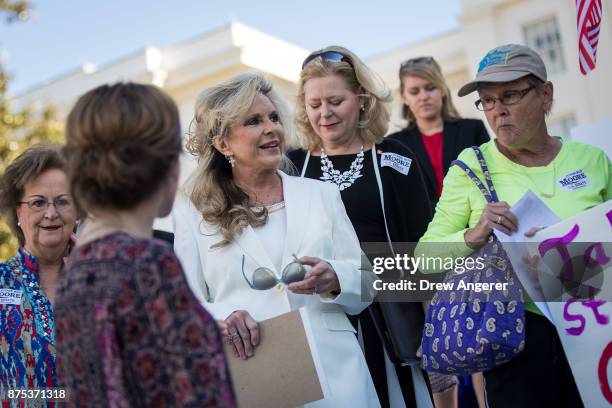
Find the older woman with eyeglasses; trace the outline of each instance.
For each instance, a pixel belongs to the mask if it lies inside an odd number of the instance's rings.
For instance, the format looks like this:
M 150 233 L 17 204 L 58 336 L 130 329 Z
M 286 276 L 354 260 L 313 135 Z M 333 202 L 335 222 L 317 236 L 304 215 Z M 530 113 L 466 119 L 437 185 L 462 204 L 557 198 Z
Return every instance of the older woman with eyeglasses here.
M 565 219 L 612 199 L 612 165 L 604 152 L 593 146 L 563 139 L 549 133 L 545 119 L 553 105 L 554 86 L 548 79 L 544 62 L 535 51 L 523 45 L 507 44 L 491 49 L 481 61 L 476 78 L 459 89 L 459 97 L 477 92 L 476 108 L 484 112 L 489 125 L 495 132 L 496 138 L 480 147 L 478 151 L 467 149 L 460 153 L 458 166 L 452 166 L 444 180 L 444 189 L 434 218 L 416 251 L 431 256 L 462 258 L 487 245 L 495 229 L 510 235 L 517 232 L 518 220 L 510 208 L 531 189 L 560 219 Z M 525 302 L 525 336 L 523 352 L 506 363 L 491 368 L 484 372 L 487 405 L 494 407 L 578 407 L 583 405 L 556 329 L 533 302 Z M 565 185 L 561 181 L 576 173 L 589 182 Z M 525 234 L 531 236 L 538 233 L 536 226 L 526 225 L 523 229 L 532 228 Z M 499 196 L 500 201 L 486 199 L 484 186 L 488 186 L 489 196 Z M 451 333 L 450 344 L 456 342 Z M 485 162 L 488 172 L 481 167 Z
M 303 177 L 325 181 L 339 191 L 350 220 L 361 243 L 386 243 L 385 253 L 394 254 L 394 242 L 416 242 L 424 232 L 432 215 L 432 208 L 419 166 L 412 152 L 398 141 L 384 138 L 389 123 L 389 113 L 385 105 L 391 98 L 389 91 L 380 78 L 353 53 L 343 47 L 331 46 L 310 54 L 303 63 L 299 84 L 296 112 L 296 122 L 301 149 L 290 152 L 289 156 Z M 406 356 L 393 354 L 394 350 L 420 338 L 420 321 L 414 321 L 414 331 L 395 342 L 386 344 L 386 355 L 382 341 L 390 338 L 388 334 L 398 322 L 390 322 L 385 314 L 396 304 L 377 302 L 352 322 L 360 331 L 369 368 L 374 378 L 379 400 L 383 406 L 426 406 L 432 404 L 419 370 L 402 365 Z M 416 308 L 416 316 L 422 315 L 419 304 L 405 302 L 402 308 Z M 391 364 L 390 354 L 396 365 Z M 404 321 L 399 325 L 408 326 Z M 408 312 L 404 309 L 399 314 Z
M 19 248 L 15 257 L 0 264 L 0 388 L 3 392 L 2 406 L 19 406 L 19 399 L 8 400 L 5 392 L 10 389 L 57 387 L 55 361 L 56 360 L 53 304 L 63 262 L 72 244 L 71 236 L 77 222 L 77 212 L 70 195 L 64 160 L 57 145 L 36 145 L 28 149 L 12 162 L 0 179 L 0 210 L 19 243 Z
M 278 170 L 284 159 L 286 117 L 282 105 L 269 80 L 258 74 L 243 74 L 203 91 L 196 103 L 188 149 L 199 161 L 187 189 L 189 199 L 175 207 L 175 251 L 181 260 L 193 291 L 210 312 L 221 322 L 227 342 L 232 344 L 237 358 L 247 359 L 256 354 L 261 339 L 258 322 L 304 307 L 312 326 L 320 359 L 331 393 L 326 399 L 307 404 L 308 407 L 379 407 L 373 383 L 353 329 L 345 313 L 358 314 L 370 303 L 373 273 L 362 269 L 359 243 L 345 211 L 337 189 L 325 183 L 288 176 Z M 283 336 L 283 332 L 269 335 Z

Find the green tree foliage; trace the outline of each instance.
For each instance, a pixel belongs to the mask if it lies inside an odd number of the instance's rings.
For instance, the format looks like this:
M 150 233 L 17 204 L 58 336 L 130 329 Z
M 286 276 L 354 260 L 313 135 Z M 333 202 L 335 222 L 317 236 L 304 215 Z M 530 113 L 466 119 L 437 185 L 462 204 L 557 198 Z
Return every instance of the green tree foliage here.
M 6 15 L 7 22 L 12 22 L 16 20 L 20 20 L 25 21 L 29 16 L 30 5 L 28 1 L 22 0 L 0 0 L 0 12 Z
M 0 174 L 4 173 L 6 166 L 27 148 L 33 144 L 44 142 L 60 142 L 64 140 L 62 122 L 57 119 L 57 115 L 53 108 L 47 108 L 39 112 L 34 112 L 28 109 L 14 111 L 7 93 L 10 80 L 10 76 L 6 72 L 0 63 Z M 0 13 L 6 16 L 8 23 L 27 19 L 30 5 L 26 0 L 10 1 L 0 0 Z M 5 260 L 13 256 L 17 248 L 17 241 L 4 221 L 0 219 L 0 260 Z

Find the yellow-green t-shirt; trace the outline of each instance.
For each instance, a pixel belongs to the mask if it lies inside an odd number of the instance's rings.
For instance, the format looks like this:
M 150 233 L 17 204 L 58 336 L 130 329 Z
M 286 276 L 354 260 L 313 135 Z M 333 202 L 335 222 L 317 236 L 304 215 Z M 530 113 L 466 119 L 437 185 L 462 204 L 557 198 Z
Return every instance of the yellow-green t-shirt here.
M 511 161 L 498 150 L 494 139 L 480 146 L 500 201 L 506 201 L 511 207 L 530 189 L 561 219 L 566 219 L 612 198 L 612 165 L 605 152 L 593 146 L 569 140 L 562 140 L 562 146 L 556 157 L 546 166 L 526 167 Z M 474 252 L 464 242 L 464 233 L 477 224 L 487 203 L 482 193 L 462 169 L 452 165 L 444 179 L 443 191 L 436 208 L 435 215 L 426 232 L 419 242 L 416 253 L 422 253 L 429 257 L 434 256 L 459 258 Z M 466 163 L 484 183 L 485 179 L 475 154 L 471 148 L 467 148 L 457 158 Z M 526 309 L 539 313 L 534 304 L 526 304 Z M 425 245 L 421 243 L 445 243 L 445 245 Z M 439 271 L 429 270 L 430 273 Z

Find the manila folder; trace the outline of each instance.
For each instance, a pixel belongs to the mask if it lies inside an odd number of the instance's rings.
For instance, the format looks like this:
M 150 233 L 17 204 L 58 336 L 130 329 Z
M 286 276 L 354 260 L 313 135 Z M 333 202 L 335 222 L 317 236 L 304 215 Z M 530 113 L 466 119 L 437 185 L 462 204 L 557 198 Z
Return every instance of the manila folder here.
M 325 381 L 312 336 L 306 312 L 302 309 L 294 311 L 260 322 L 260 343 L 254 350 L 254 356 L 244 360 L 235 356 L 233 346 L 225 344 L 225 350 L 239 407 L 244 408 L 277 407 L 294 407 L 324 398 Z

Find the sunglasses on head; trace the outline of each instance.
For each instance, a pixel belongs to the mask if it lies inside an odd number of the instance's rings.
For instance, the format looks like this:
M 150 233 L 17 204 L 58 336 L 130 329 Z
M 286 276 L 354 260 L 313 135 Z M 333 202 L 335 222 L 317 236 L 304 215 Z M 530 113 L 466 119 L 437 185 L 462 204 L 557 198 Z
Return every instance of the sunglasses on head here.
M 302 65 L 302 70 L 311 62 L 317 58 L 321 58 L 323 61 L 344 62 L 348 63 L 354 71 L 353 63 L 350 58 L 336 51 L 325 51 L 323 52 L 317 52 L 310 55 L 305 59 Z
M 434 61 L 433 57 L 429 56 L 424 56 L 426 57 L 421 57 L 413 58 L 403 61 L 400 65 L 400 69 L 402 69 L 408 66 L 416 64 L 430 64 Z

